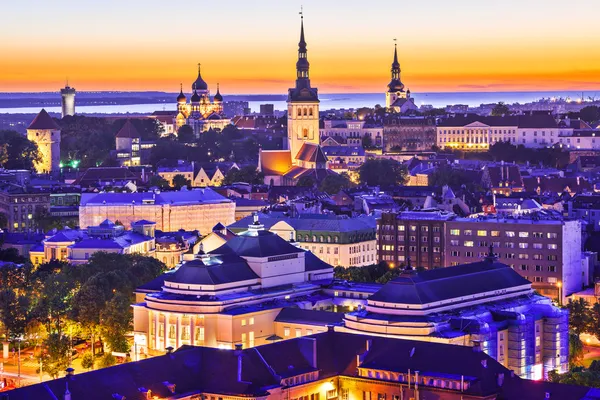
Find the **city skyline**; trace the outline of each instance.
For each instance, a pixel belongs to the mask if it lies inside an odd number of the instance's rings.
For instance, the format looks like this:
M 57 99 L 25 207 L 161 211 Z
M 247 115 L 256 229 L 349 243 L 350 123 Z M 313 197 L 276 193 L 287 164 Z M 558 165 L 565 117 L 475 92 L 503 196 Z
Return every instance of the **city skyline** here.
M 600 34 L 593 30 L 593 13 L 585 13 L 576 20 L 564 18 L 564 5 L 557 1 L 546 2 L 542 10 L 531 1 L 519 2 L 511 0 L 500 7 L 469 0 L 450 6 L 440 1 L 406 7 L 386 1 L 375 2 L 367 8 L 357 1 L 347 1 L 342 8 L 338 3 L 313 1 L 291 2 L 261 1 L 260 7 L 240 1 L 200 4 L 185 0 L 170 8 L 157 1 L 106 2 L 102 9 L 94 9 L 89 1 L 71 4 L 65 0 L 40 5 L 31 0 L 6 5 L 10 20 L 0 28 L 0 34 L 10 39 L 0 44 L 0 49 L 9 56 L 0 60 L 0 92 L 53 91 L 64 84 L 67 76 L 72 85 L 83 91 L 110 90 L 159 91 L 176 92 L 181 82 L 189 94 L 196 72 L 196 64 L 201 63 L 204 77 L 214 92 L 219 81 L 223 94 L 282 93 L 293 83 L 300 7 L 304 6 L 305 23 L 312 80 L 317 83 L 322 92 L 335 93 L 379 92 L 388 83 L 395 37 L 397 41 L 403 81 L 413 92 L 578 90 L 600 90 L 600 54 L 586 51 L 600 44 Z M 592 0 L 575 0 L 569 7 L 584 10 L 593 6 Z M 29 14 L 34 4 L 38 12 Z

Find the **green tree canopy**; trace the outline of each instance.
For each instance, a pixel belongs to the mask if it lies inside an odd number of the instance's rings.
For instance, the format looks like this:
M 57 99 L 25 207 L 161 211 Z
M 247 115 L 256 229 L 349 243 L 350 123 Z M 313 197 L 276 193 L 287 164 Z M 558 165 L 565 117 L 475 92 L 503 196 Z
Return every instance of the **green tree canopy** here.
M 8 130 L 0 130 L 0 143 L 2 146 L 2 151 L 0 159 L 2 162 L 2 167 L 9 169 L 21 169 L 32 170 L 34 161 L 38 161 L 40 157 L 37 146 L 34 142 L 30 141 L 24 136 L 16 131 Z
M 589 309 L 589 304 L 584 298 L 580 298 L 574 301 L 571 298 L 565 307 L 569 310 L 569 326 L 572 331 L 577 335 L 584 333 L 589 331 L 590 325 L 593 321 L 592 316 Z
M 493 116 L 499 116 L 508 115 L 510 114 L 510 110 L 508 106 L 503 102 L 498 102 L 493 108 L 491 112 L 492 117 Z
M 252 166 L 247 166 L 239 169 L 233 168 L 228 171 L 223 180 L 223 185 L 230 185 L 236 182 L 243 182 L 251 184 L 260 184 L 264 183 L 264 174 L 258 171 L 256 167 Z
M 177 133 L 177 138 L 179 142 L 188 143 L 194 142 L 195 138 L 194 132 L 192 127 L 191 126 L 186 124 L 180 127 Z
M 313 177 L 309 176 L 302 176 L 298 181 L 296 184 L 296 186 L 301 187 L 307 187 L 309 188 L 314 187 L 315 183 L 315 181 Z
M 178 190 L 185 186 L 189 187 L 191 185 L 191 181 L 188 179 L 184 177 L 186 176 L 179 174 L 178 174 L 173 177 L 173 187 Z
M 406 183 L 407 171 L 405 166 L 394 160 L 383 158 L 379 159 L 370 159 L 363 163 L 359 169 L 359 174 L 361 183 L 372 186 L 388 187 Z
M 351 187 L 352 184 L 347 174 L 332 174 L 326 176 L 321 182 L 319 186 L 319 190 L 332 195 L 339 193 L 343 189 Z
M 149 180 L 149 185 L 151 186 L 155 186 L 163 190 L 166 190 L 170 188 L 169 182 L 165 179 L 162 177 L 158 175 L 153 175 Z
M 580 118 L 586 122 L 591 123 L 598 123 L 600 120 L 600 107 L 596 106 L 587 106 L 582 108 L 579 112 Z
M 54 379 L 58 378 L 61 373 L 64 372 L 69 365 L 70 357 L 69 352 L 71 348 L 69 338 L 59 333 L 51 333 L 45 341 L 44 344 L 46 351 L 42 357 L 42 361 L 43 371 Z

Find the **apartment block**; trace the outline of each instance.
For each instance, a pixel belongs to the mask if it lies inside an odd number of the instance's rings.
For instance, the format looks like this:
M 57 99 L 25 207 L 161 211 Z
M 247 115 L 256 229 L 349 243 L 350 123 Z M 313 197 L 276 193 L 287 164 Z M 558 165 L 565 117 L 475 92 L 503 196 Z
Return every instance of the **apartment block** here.
M 457 265 L 472 262 L 485 256 L 491 245 L 501 262 L 509 265 L 522 276 L 531 281 L 535 290 L 544 295 L 554 298 L 562 297 L 563 299 L 570 294 L 581 290 L 585 283 L 582 268 L 582 245 L 581 222 L 577 220 L 570 220 L 538 214 L 516 217 L 499 217 L 457 218 L 446 221 L 444 235 L 446 237 L 444 258 L 447 265 Z

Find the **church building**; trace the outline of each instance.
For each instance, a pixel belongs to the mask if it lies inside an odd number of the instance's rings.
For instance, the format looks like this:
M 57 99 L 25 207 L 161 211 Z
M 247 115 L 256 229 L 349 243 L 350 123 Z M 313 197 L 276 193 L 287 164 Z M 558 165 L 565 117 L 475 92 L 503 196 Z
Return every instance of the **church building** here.
M 395 44 L 394 57 L 391 69 L 391 80 L 388 85 L 388 89 L 386 92 L 386 108 L 390 111 L 401 113 L 411 110 L 417 110 L 417 106 L 415 105 L 414 100 L 411 96 L 411 93 L 409 89 L 405 90 L 405 86 L 401 81 L 400 75 L 401 71 L 400 65 L 398 61 L 397 48 Z
M 288 106 L 287 115 L 288 145 L 286 150 L 260 150 L 258 167 L 265 175 L 265 183 L 275 185 L 295 185 L 301 177 L 311 177 L 316 183 L 334 172 L 327 169 L 327 158 L 320 146 L 319 123 L 319 106 L 318 89 L 311 87 L 309 76 L 309 63 L 307 57 L 307 47 L 304 34 L 303 21 L 302 16 L 300 38 L 298 52 L 298 60 L 296 64 L 296 86 L 289 89 L 287 102 Z
M 177 98 L 177 114 L 175 118 L 176 131 L 183 125 L 188 125 L 192 127 L 196 136 L 199 137 L 200 133 L 212 129 L 221 130 L 231 123 L 230 119 L 225 117 L 223 113 L 223 98 L 219 90 L 219 86 L 217 83 L 217 93 L 211 98 L 208 84 L 202 79 L 200 65 L 198 63 L 198 75 L 192 86 L 192 95 L 189 103 L 186 96 L 183 92 L 183 86 L 181 86 L 180 93 Z

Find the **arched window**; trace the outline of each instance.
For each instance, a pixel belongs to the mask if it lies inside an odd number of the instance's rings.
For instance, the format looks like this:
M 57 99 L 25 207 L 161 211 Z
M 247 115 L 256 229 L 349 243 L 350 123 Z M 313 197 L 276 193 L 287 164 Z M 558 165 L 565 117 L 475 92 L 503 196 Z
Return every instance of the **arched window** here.
M 331 243 L 331 236 L 328 235 L 327 238 L 327 243 Z
M 297 110 L 297 117 L 300 117 L 302 114 L 302 110 L 303 109 L 299 108 Z
M 304 114 L 303 112 L 304 116 L 307 116 L 308 115 L 307 110 L 307 108 L 304 108 Z
M 311 107 L 309 110 L 309 116 L 313 116 L 313 110 Z
M 307 139 L 308 137 L 308 130 L 309 129 L 305 128 L 303 130 L 303 138 Z
M 339 241 L 339 237 L 338 236 L 334 236 L 334 243 L 338 243 Z
M 309 241 L 309 236 L 307 235 L 304 236 L 304 241 L 307 242 Z
M 312 241 L 315 242 L 317 241 L 317 239 L 315 235 L 312 236 Z
M 319 240 L 321 241 L 319 242 L 324 242 L 324 237 L 322 236 L 320 236 Z

